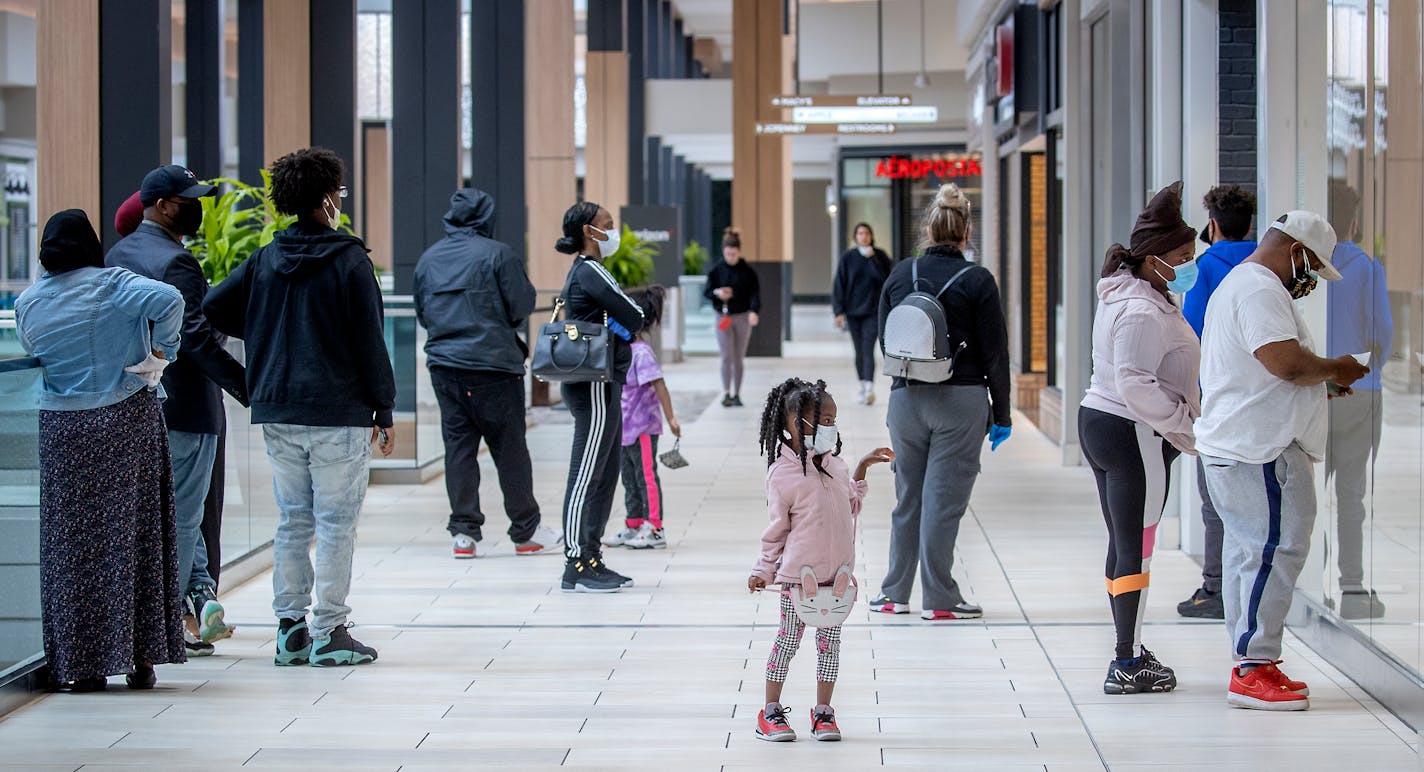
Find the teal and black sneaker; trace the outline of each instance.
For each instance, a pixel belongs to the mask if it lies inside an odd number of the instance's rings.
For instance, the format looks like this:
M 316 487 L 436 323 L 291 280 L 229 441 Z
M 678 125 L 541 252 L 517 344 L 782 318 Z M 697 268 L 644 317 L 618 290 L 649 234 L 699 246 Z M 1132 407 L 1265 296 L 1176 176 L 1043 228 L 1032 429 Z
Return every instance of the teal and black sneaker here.
M 310 663 L 313 667 L 324 667 L 358 665 L 374 662 L 377 658 L 377 652 L 374 648 L 367 646 L 356 640 L 349 634 L 347 625 L 342 625 L 333 630 L 328 637 L 313 639 L 311 652 Z
M 295 619 L 280 619 L 274 664 L 278 666 L 304 666 L 309 664 L 312 647 L 312 641 L 305 618 Z
M 196 619 L 198 628 L 197 635 L 203 643 L 211 644 L 216 641 L 231 637 L 235 629 L 226 624 L 224 618 L 225 610 L 217 598 L 213 587 L 206 585 L 199 585 L 188 592 L 184 598 L 186 611 Z

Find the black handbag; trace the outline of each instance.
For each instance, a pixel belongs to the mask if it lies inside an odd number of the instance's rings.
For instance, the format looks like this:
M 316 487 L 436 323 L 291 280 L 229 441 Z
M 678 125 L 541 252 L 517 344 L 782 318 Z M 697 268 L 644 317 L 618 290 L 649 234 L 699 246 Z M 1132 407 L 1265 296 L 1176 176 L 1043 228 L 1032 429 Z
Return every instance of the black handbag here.
M 569 320 L 559 321 L 558 317 L 565 304 L 561 296 L 556 302 L 550 321 L 542 326 L 535 343 L 531 365 L 531 373 L 541 381 L 565 383 L 601 383 L 613 380 L 614 368 L 614 355 L 609 330 L 605 324 Z M 562 294 L 566 294 L 575 271 L 571 271 Z

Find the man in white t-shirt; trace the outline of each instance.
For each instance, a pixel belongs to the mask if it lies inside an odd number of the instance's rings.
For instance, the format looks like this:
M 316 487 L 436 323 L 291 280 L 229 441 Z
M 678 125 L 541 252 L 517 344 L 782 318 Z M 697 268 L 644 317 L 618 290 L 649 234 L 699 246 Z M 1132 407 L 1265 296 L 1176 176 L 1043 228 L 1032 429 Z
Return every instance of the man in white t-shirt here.
M 1228 692 L 1228 702 L 1239 707 L 1278 711 L 1308 709 L 1308 688 L 1278 670 L 1283 629 L 1297 578 L 1305 562 L 1316 512 L 1312 464 L 1323 460 L 1327 433 L 1326 398 L 1351 394 L 1349 386 L 1369 370 L 1349 355 L 1330 360 L 1315 355 L 1316 343 L 1293 301 L 1305 297 L 1316 285 L 1316 277 L 1337 281 L 1341 275 L 1330 263 L 1337 236 L 1322 216 L 1308 211 L 1291 211 L 1272 224 L 1251 256 L 1226 276 L 1208 303 L 1203 334 L 1201 380 L 1205 401 L 1195 431 L 1209 491 L 1224 524 L 1223 593 L 1227 626 L 1235 661 Z

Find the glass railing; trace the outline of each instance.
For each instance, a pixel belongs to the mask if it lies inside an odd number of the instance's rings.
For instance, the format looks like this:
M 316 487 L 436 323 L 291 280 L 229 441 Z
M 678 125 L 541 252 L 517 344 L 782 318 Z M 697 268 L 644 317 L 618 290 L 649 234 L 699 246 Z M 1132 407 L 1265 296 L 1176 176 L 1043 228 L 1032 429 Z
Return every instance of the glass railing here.
M 28 358 L 0 359 L 0 686 L 31 670 L 42 661 L 42 635 L 40 618 L 38 412 L 41 372 L 37 360 Z

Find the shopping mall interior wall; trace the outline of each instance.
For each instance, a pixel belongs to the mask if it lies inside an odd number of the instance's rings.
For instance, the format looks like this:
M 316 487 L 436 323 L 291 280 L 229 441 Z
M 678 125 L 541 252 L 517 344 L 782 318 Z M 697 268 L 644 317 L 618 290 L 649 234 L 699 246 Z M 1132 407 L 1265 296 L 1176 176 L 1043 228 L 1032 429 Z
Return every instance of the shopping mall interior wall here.
M 832 224 L 826 208 L 826 190 L 833 182 L 828 179 L 796 179 L 793 184 L 793 263 L 793 297 L 796 302 L 828 302 L 837 256 L 834 251 Z

